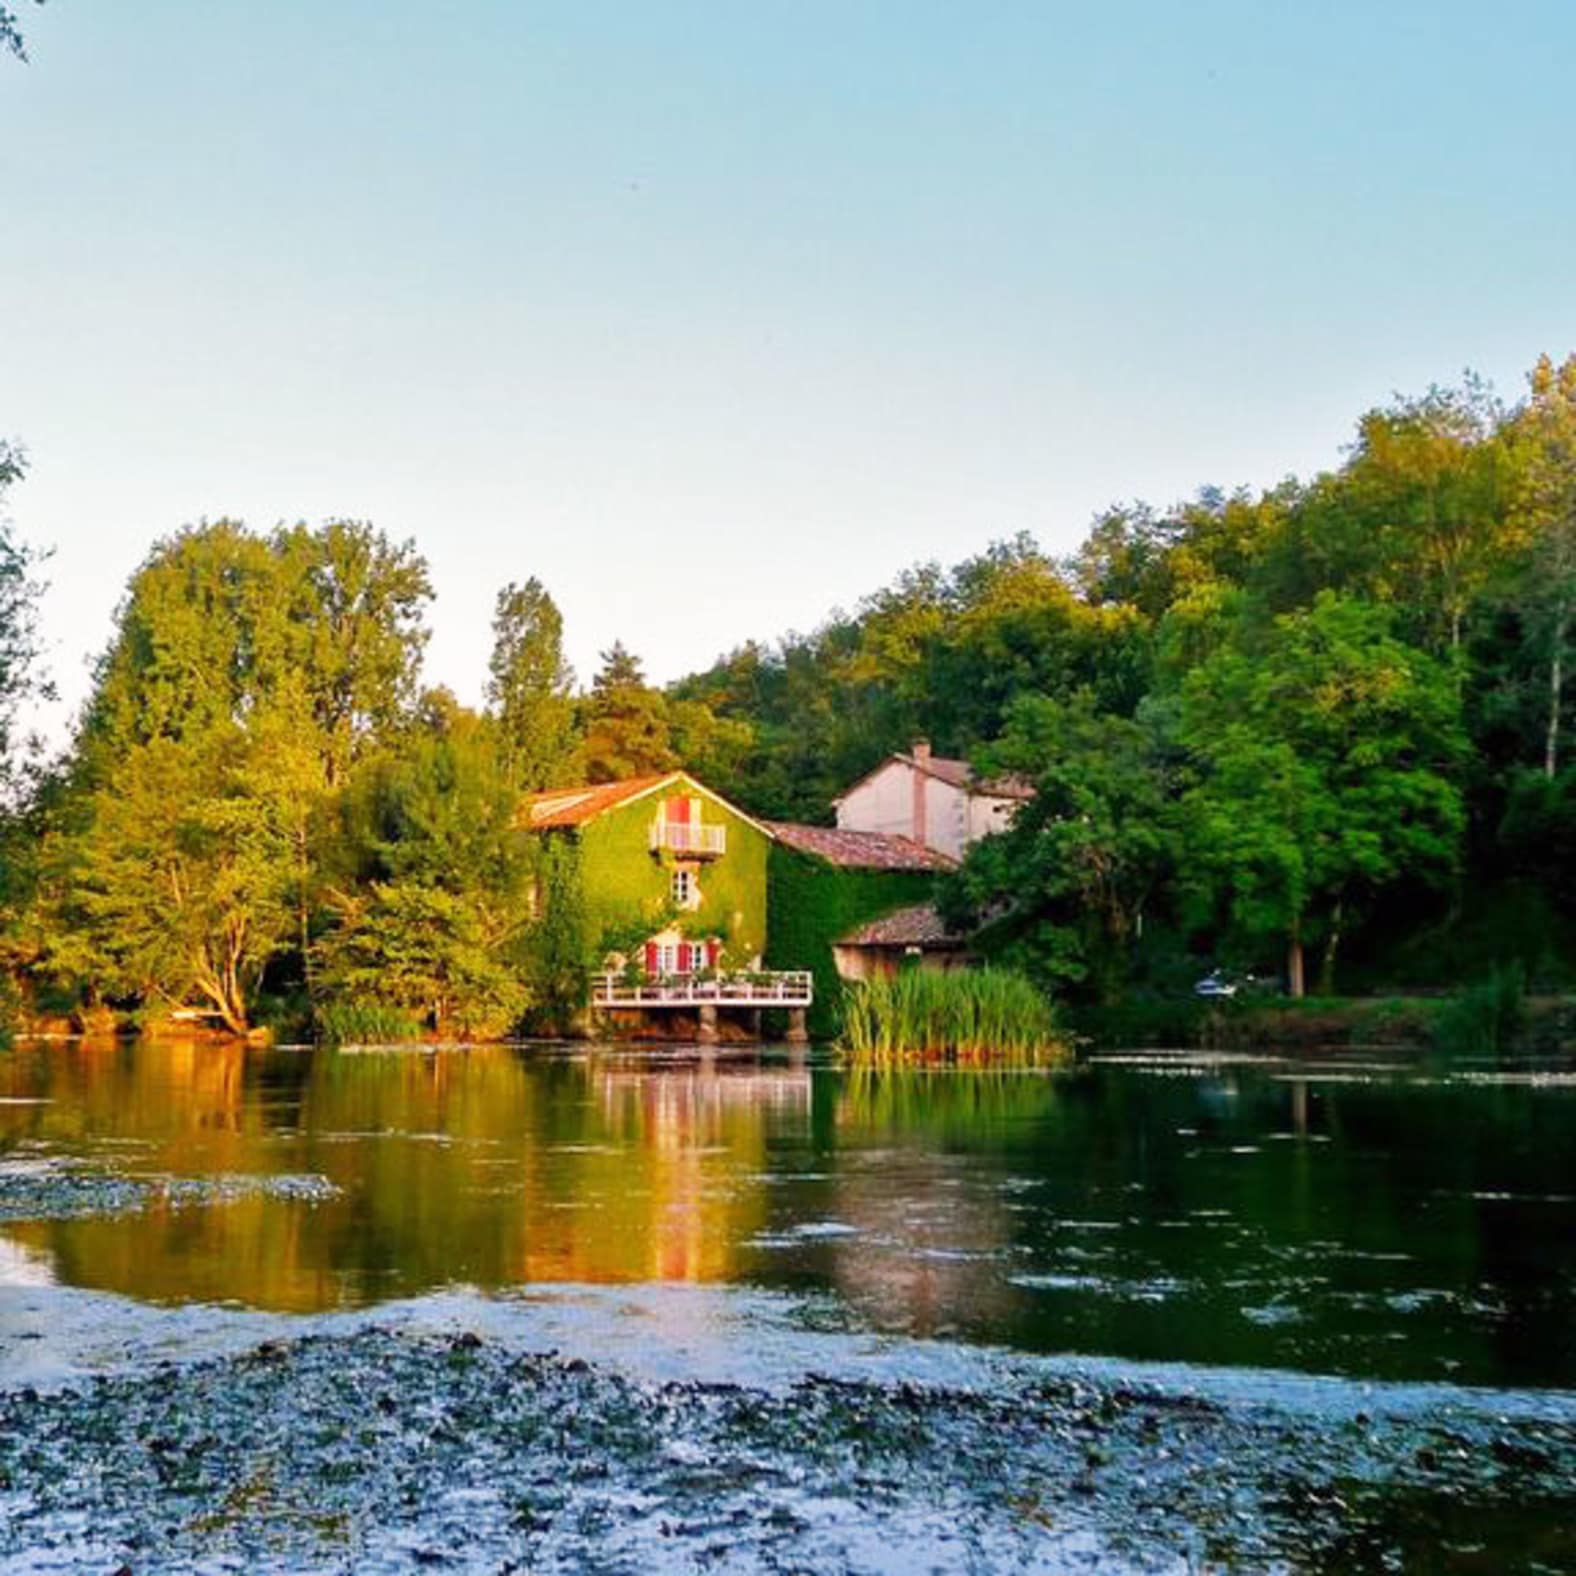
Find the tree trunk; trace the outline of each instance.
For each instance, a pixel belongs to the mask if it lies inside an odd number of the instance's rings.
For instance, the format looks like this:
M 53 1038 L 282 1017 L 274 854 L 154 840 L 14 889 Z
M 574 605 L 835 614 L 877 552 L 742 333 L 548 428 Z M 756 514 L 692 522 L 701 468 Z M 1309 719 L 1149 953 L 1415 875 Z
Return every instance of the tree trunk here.
M 1343 914 L 1343 903 L 1337 899 L 1332 910 L 1329 930 L 1322 953 L 1319 990 L 1321 995 L 1328 996 L 1335 994 L 1334 977 L 1335 961 L 1340 939 Z
M 1555 620 L 1550 671 L 1549 711 L 1546 734 L 1545 765 L 1545 777 L 1552 781 L 1558 773 L 1559 739 L 1562 703 L 1563 657 L 1569 622 L 1569 606 L 1562 600 Z
M 1287 962 L 1287 992 L 1290 997 L 1301 998 L 1305 995 L 1303 945 L 1299 929 L 1293 929 L 1288 941 Z

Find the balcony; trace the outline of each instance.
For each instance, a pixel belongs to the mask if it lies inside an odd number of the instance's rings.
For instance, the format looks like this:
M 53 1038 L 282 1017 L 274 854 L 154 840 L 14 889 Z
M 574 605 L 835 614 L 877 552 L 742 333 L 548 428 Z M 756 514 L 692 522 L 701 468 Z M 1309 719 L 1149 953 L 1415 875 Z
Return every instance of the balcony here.
M 666 850 L 692 858 L 716 858 L 726 853 L 726 827 L 721 825 L 705 825 L 693 822 L 681 822 L 659 819 L 652 823 L 650 845 L 653 852 Z
M 776 971 L 709 977 L 674 975 L 631 984 L 618 972 L 605 972 L 592 977 L 592 1006 L 604 1008 L 633 1008 L 656 1009 L 691 1008 L 706 1005 L 718 1007 L 808 1007 L 813 997 L 813 975 L 807 971 Z

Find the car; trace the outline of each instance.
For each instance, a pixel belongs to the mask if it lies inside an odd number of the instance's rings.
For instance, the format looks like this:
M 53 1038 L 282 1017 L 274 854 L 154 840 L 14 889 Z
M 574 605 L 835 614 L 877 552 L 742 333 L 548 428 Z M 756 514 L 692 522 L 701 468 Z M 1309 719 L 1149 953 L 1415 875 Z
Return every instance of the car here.
M 1207 999 L 1230 999 L 1237 995 L 1239 988 L 1238 983 L 1229 979 L 1219 970 L 1213 970 L 1197 982 L 1193 988 L 1195 996 Z

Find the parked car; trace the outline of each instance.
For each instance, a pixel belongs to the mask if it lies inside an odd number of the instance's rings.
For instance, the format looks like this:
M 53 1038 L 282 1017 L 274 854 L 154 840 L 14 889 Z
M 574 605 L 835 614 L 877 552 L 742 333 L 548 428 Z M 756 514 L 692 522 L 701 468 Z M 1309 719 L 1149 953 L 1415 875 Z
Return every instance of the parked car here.
M 1226 977 L 1222 971 L 1214 970 L 1195 983 L 1193 989 L 1196 996 L 1208 999 L 1228 999 L 1236 996 L 1239 989 L 1238 983 Z

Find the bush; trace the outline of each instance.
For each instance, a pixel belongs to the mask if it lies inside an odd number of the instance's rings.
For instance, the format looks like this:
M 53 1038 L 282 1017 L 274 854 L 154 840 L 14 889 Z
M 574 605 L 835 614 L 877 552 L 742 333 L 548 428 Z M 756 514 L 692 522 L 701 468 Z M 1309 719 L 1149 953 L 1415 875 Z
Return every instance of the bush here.
M 858 1063 L 884 1065 L 945 1059 L 966 1062 L 1010 1061 L 1022 1064 L 1043 1064 L 1064 1060 L 1069 1053 L 1068 1040 L 1058 1026 L 1051 1003 L 1023 974 L 993 968 L 940 972 L 911 968 L 889 977 L 877 977 L 849 988 L 841 1044 Z
M 1457 1054 L 1487 1053 L 1497 1055 L 1513 1046 L 1526 1024 L 1525 969 L 1519 961 L 1493 969 L 1483 981 L 1467 987 L 1448 1000 L 1440 1010 L 1434 1025 L 1434 1041 L 1441 1050 Z
M 330 1003 L 319 1008 L 316 1014 L 316 1023 L 319 1039 L 333 1045 L 398 1043 L 420 1039 L 423 1025 L 415 1013 L 388 1003 L 343 1001 Z

